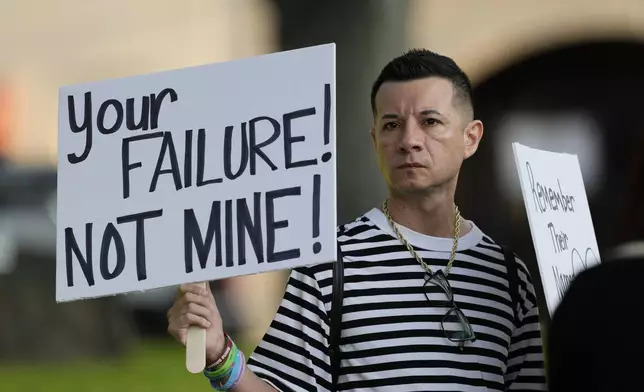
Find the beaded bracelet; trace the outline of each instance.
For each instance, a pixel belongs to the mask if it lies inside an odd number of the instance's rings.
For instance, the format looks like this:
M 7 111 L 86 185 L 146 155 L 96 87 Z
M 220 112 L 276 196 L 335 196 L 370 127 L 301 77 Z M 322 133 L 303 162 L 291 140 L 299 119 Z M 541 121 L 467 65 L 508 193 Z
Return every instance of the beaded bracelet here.
M 245 357 L 243 353 L 227 334 L 226 339 L 227 347 L 222 356 L 216 362 L 209 366 L 204 370 L 204 374 L 209 380 L 212 387 L 217 391 L 228 391 L 236 386 L 243 376 L 245 369 Z

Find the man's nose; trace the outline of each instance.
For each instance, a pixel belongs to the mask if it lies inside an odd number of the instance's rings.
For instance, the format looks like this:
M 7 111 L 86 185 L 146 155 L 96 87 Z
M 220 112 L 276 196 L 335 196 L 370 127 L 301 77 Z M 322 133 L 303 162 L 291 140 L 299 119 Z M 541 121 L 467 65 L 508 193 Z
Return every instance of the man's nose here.
M 412 122 L 407 122 L 404 127 L 401 134 L 399 146 L 401 152 L 416 152 L 422 150 L 422 143 L 424 134 L 422 130 L 418 126 L 418 125 Z

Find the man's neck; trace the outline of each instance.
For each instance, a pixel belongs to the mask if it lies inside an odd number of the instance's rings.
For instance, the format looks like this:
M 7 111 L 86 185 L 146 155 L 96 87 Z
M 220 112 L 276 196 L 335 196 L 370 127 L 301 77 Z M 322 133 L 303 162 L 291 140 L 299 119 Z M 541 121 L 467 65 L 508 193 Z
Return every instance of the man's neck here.
M 393 220 L 397 223 L 407 228 L 422 234 L 438 237 L 450 238 L 454 236 L 455 217 L 455 211 L 454 196 L 453 192 L 438 192 L 427 195 L 397 195 L 392 192 L 388 200 L 388 209 Z M 460 232 L 461 236 L 467 233 L 471 228 L 462 221 Z

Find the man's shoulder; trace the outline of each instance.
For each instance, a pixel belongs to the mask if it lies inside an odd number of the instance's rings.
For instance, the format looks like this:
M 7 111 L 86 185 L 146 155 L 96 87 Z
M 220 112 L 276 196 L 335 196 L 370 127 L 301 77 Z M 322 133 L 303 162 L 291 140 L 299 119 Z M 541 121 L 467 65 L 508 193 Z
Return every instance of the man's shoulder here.
M 338 254 L 336 258 L 340 256 L 346 256 L 346 252 L 350 252 L 351 245 L 360 242 L 368 242 L 370 237 L 377 234 L 378 226 L 369 219 L 369 215 L 373 213 L 372 210 L 360 215 L 351 221 L 340 224 L 336 227 L 337 239 L 342 255 Z M 336 260 L 294 268 L 297 273 L 310 277 L 319 281 L 327 279 L 332 276 L 333 264 Z M 374 230 L 374 233 L 367 233 Z
M 531 279 L 530 276 L 529 270 L 519 254 L 515 251 L 514 247 L 510 244 L 495 241 L 492 237 L 484 233 L 483 232 L 481 241 L 478 247 L 481 249 L 487 249 L 496 252 L 504 258 L 506 252 L 513 256 L 515 265 L 519 271 L 521 271 L 526 277 L 529 281 Z
M 337 231 L 338 241 L 342 244 L 347 240 L 360 234 L 373 229 L 378 229 L 375 223 L 371 221 L 370 216 L 374 213 L 373 209 L 358 216 L 354 219 L 341 224 L 337 226 Z

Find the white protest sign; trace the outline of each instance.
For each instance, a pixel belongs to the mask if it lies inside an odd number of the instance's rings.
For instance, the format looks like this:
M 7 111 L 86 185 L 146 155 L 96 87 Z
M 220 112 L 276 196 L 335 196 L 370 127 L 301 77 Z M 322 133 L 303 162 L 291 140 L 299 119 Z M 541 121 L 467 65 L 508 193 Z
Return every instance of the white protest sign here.
M 218 279 L 332 261 L 336 258 L 335 44 L 329 44 L 251 58 L 126 78 L 62 87 L 59 93 L 59 146 L 57 214 L 57 269 L 56 300 L 60 302 Z
M 575 275 L 589 267 L 600 262 L 599 253 L 579 162 L 576 155 L 546 151 L 530 148 L 518 143 L 513 143 L 513 149 L 529 223 L 545 293 L 548 310 L 552 314 L 565 294 Z

